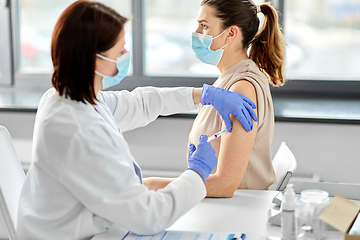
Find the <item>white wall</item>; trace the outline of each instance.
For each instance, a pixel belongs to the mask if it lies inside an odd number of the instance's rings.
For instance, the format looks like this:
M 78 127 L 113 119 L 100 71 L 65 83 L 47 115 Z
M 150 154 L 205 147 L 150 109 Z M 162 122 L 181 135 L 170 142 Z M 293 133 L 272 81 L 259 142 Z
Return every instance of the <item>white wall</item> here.
M 297 159 L 298 165 L 297 172 L 304 173 L 312 173 L 319 174 L 321 181 L 360 183 L 360 125 L 334 124 L 300 123 L 294 123 L 276 122 L 273 144 L 273 156 L 281 142 L 284 140 L 293 152 Z M 143 169 L 146 175 L 167 175 L 162 172 L 150 172 L 147 170 L 171 170 L 175 172 L 169 172 L 170 175 L 178 174 L 186 168 L 187 164 L 187 137 L 191 127 L 193 120 L 188 118 L 159 118 L 148 126 L 125 133 L 123 133 L 130 146 L 132 153 L 135 157 Z M 31 139 L 35 117 L 35 113 L 16 113 L 0 112 L 0 125 L 7 127 L 13 138 L 19 157 L 26 167 L 27 163 L 31 160 Z
M 297 159 L 298 165 L 297 172 L 304 173 L 312 173 L 319 174 L 321 181 L 360 183 L 360 125 L 334 124 L 300 123 L 294 123 L 276 122 L 273 144 L 273 156 L 281 142 L 284 140 L 293 152 Z M 157 120 L 145 127 L 124 133 L 125 138 L 129 143 L 132 153 L 135 157 L 143 169 L 146 175 L 167 175 L 162 172 L 150 172 L 146 170 L 171 170 L 175 172 L 167 174 L 175 175 L 183 171 L 187 165 L 187 137 L 191 127 L 193 120 L 188 118 L 158 118 Z M 16 113 L 0 112 L 0 125 L 7 127 L 13 138 L 19 157 L 26 167 L 27 163 L 31 160 L 31 143 L 32 131 L 35 118 L 35 113 Z
M 278 123 L 276 126 L 273 146 L 279 146 L 281 141 L 285 141 L 293 152 L 297 159 L 298 166 L 296 171 L 307 173 L 315 173 L 319 174 L 322 181 L 335 182 L 360 183 L 360 125 L 334 124 L 298 123 Z

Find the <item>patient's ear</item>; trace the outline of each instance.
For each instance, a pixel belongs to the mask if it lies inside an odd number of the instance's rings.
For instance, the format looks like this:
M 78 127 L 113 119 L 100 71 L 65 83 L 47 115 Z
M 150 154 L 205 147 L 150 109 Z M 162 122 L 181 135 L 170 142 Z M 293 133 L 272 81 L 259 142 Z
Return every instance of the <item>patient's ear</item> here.
M 234 25 L 234 26 L 229 27 L 229 31 L 227 35 L 226 43 L 230 43 L 236 40 L 241 40 L 238 42 L 242 43 L 243 38 L 242 36 L 242 32 L 241 32 L 239 27 Z

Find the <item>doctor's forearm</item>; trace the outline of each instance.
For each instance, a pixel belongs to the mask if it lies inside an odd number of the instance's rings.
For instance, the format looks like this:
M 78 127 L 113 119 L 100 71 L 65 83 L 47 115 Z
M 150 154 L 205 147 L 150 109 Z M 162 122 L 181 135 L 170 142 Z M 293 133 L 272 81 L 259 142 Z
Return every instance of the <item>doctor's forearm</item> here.
M 168 184 L 174 180 L 176 179 L 174 178 L 166 178 L 154 177 L 150 177 L 148 178 L 144 178 L 143 181 L 144 185 L 148 187 L 149 190 L 152 190 L 157 191 L 157 190 L 165 188 Z
M 201 94 L 202 90 L 202 88 L 194 88 L 193 91 L 193 98 L 194 104 L 196 104 L 200 103 Z

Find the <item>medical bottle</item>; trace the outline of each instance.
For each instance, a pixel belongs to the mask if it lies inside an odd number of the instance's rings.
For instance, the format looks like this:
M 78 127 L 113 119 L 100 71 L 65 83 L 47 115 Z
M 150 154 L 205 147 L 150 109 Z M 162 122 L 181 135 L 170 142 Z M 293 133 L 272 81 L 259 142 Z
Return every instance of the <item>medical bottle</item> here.
M 295 193 L 293 188 L 293 184 L 288 184 L 286 188 L 286 189 L 281 206 L 281 231 L 282 235 L 281 239 L 284 240 L 294 240 L 296 239 L 295 228 L 295 214 L 294 216 L 296 205 L 296 198 Z
M 302 226 L 301 231 L 302 232 L 298 235 L 297 240 L 316 240 L 316 238 L 314 234 L 313 233 L 312 227 L 308 225 L 304 225 L 306 226 Z

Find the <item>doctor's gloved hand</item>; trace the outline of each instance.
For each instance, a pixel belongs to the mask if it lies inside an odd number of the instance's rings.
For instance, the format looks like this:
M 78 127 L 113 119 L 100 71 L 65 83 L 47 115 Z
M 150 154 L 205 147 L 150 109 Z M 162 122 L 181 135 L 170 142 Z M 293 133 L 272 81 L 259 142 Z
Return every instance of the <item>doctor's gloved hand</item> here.
M 232 129 L 232 123 L 229 114 L 232 113 L 235 117 L 239 119 L 244 128 L 247 132 L 251 131 L 253 127 L 252 118 L 255 122 L 259 120 L 258 119 L 253 109 L 256 109 L 256 105 L 249 99 L 245 96 L 239 93 L 212 86 L 204 83 L 201 95 L 201 105 L 213 105 L 222 117 L 224 121 L 226 128 L 230 133 Z
M 215 150 L 214 150 L 209 142 L 207 142 L 208 138 L 208 137 L 204 134 L 200 136 L 199 144 L 196 148 L 194 144 L 190 144 L 189 153 L 189 159 L 188 157 L 189 166 L 187 170 L 192 170 L 196 172 L 202 177 L 204 182 L 206 178 L 208 178 L 210 174 L 213 170 L 217 164 L 217 158 L 215 155 Z

